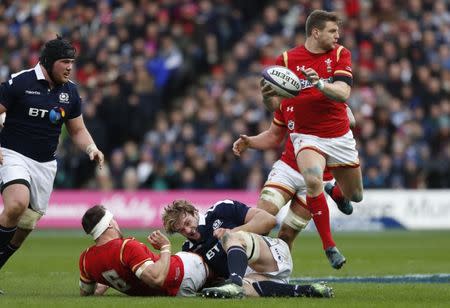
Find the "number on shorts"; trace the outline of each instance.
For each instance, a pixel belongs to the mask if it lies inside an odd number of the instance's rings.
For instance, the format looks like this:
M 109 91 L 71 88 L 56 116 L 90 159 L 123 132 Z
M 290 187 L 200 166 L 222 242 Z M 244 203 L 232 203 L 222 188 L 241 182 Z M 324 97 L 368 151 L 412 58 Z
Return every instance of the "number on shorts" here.
M 102 275 L 113 287 L 114 288 L 119 291 L 124 292 L 130 289 L 131 288 L 118 274 L 115 270 L 110 270 L 108 271 L 102 272 Z

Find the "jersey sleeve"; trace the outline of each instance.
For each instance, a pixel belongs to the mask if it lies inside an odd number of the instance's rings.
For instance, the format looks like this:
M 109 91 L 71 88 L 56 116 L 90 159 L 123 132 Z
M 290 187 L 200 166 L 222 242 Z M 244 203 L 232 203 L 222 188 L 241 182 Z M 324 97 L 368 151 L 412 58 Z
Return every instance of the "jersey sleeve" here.
M 8 109 L 10 105 L 14 100 L 15 94 L 15 83 L 13 83 L 13 79 L 8 80 L 10 81 L 4 82 L 0 85 L 0 102 L 4 107 Z
M 159 259 L 158 256 L 151 252 L 146 245 L 134 239 L 126 239 L 122 245 L 120 257 L 120 261 L 134 272 L 146 261 L 150 261 L 155 262 Z
M 81 112 L 82 100 L 78 92 L 74 86 L 74 88 L 72 92 L 74 93 L 72 94 L 74 97 L 72 101 L 72 105 L 70 109 L 70 113 L 68 115 L 67 119 L 73 119 L 81 115 Z
M 279 110 L 278 108 L 274 113 L 273 122 L 276 126 L 286 127 L 286 124 L 282 113 L 280 109 L 281 109 L 281 105 Z
M 87 250 L 80 255 L 79 261 L 80 279 L 82 281 L 85 283 L 93 283 L 93 281 L 89 278 L 89 274 L 86 272 L 85 261 Z
M 236 225 L 241 225 L 245 223 L 245 218 L 249 208 L 248 206 L 238 201 L 225 200 L 216 206 L 215 211 L 215 215 L 217 218 L 221 218 L 225 220 L 233 221 Z
M 352 68 L 351 57 L 351 52 L 347 49 L 342 46 L 340 46 L 337 51 L 336 56 L 336 61 L 337 65 L 335 66 L 333 74 L 334 76 L 334 80 L 337 81 L 342 81 L 350 85 L 351 87 L 353 84 Z

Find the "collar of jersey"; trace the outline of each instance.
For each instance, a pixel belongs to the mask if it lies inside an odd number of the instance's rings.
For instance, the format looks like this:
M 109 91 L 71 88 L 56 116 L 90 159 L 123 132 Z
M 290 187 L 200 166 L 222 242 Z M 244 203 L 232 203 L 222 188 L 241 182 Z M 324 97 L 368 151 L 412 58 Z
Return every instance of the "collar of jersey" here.
M 44 74 L 40 65 L 40 63 L 38 63 L 34 68 L 35 73 L 38 80 L 45 80 L 45 78 Z
M 205 220 L 206 216 L 203 214 L 199 213 L 198 216 L 199 214 L 199 220 L 198 225 L 205 225 L 206 223 L 206 218 Z

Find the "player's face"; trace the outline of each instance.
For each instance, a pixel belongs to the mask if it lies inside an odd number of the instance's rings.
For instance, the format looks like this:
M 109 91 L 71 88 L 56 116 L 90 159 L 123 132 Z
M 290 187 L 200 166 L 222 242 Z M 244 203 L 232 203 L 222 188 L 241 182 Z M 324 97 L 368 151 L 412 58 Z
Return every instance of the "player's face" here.
M 62 84 L 67 82 L 69 81 L 69 77 L 71 73 L 74 61 L 74 59 L 60 59 L 56 61 L 55 61 L 53 65 L 52 72 L 54 80 L 54 82 L 58 84 Z
M 200 238 L 200 234 L 197 230 L 199 217 L 189 214 L 183 214 L 177 222 L 175 226 L 176 231 L 185 237 L 191 240 L 199 240 Z
M 337 23 L 329 21 L 327 21 L 323 30 L 319 30 L 318 33 L 318 42 L 320 47 L 325 50 L 330 50 L 334 48 L 336 43 L 338 42 L 339 36 L 339 29 Z

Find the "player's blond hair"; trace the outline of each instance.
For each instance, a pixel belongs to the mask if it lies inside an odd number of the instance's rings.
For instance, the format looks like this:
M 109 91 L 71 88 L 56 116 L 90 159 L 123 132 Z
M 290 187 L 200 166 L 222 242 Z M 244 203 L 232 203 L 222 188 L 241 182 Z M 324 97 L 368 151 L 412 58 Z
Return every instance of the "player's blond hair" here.
M 171 234 L 176 233 L 177 231 L 175 226 L 178 220 L 184 215 L 189 214 L 195 216 L 198 214 L 198 210 L 187 200 L 174 200 L 171 204 L 167 205 L 164 209 L 162 215 L 163 224 L 166 231 Z
M 328 21 L 329 21 L 337 23 L 341 23 L 341 20 L 337 14 L 337 13 L 333 12 L 329 12 L 322 10 L 315 10 L 307 17 L 305 26 L 306 34 L 307 37 L 311 36 L 313 28 L 318 28 L 316 29 L 322 30 L 325 28 L 327 20 Z

